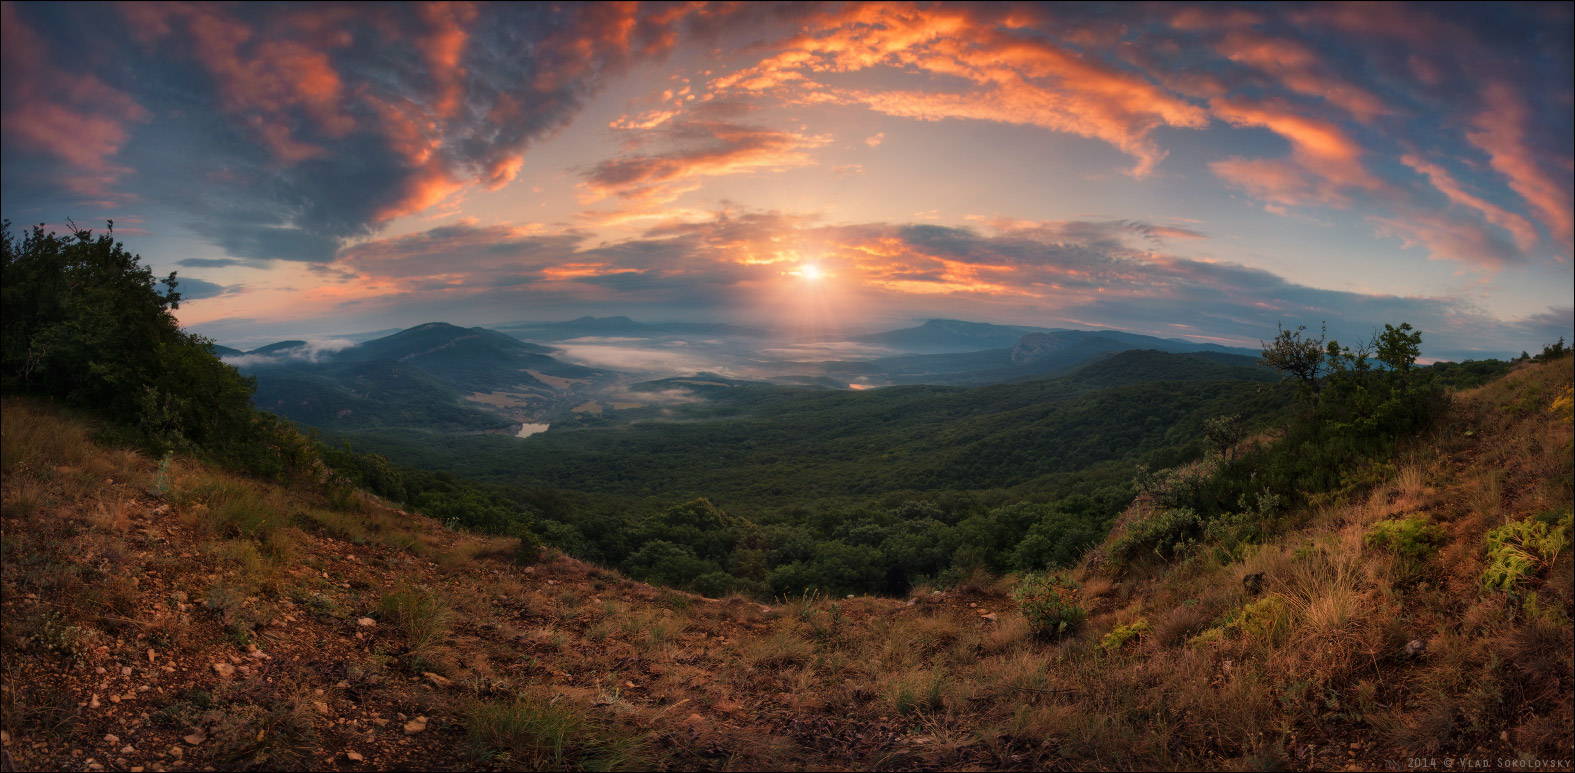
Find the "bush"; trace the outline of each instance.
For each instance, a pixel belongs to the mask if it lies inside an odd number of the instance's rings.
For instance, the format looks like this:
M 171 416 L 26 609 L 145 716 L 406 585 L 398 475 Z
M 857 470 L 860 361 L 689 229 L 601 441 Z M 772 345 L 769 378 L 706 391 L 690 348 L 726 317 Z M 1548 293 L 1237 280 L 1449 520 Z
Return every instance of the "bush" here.
M 1486 589 L 1517 593 L 1534 577 L 1553 563 L 1559 553 L 1570 545 L 1573 519 L 1572 511 L 1567 511 L 1560 517 L 1556 512 L 1548 512 L 1519 521 L 1510 522 L 1489 531 L 1486 537 L 1488 565 L 1481 578 L 1481 585 Z
M 1408 559 L 1424 560 L 1435 554 L 1445 538 L 1444 531 L 1425 516 L 1418 515 L 1402 519 L 1390 519 L 1374 523 L 1366 533 L 1364 540 L 1366 544 L 1384 549 Z
M 1100 643 L 1100 647 L 1107 652 L 1114 652 L 1125 646 L 1128 642 L 1140 638 L 1151 629 L 1147 619 L 1140 618 L 1134 622 L 1116 627 L 1103 637 Z
M 543 540 L 528 527 L 521 526 L 516 529 L 516 536 L 518 540 L 514 556 L 515 561 L 522 565 L 531 565 L 541 560 L 543 552 Z
M 1087 612 L 1078 602 L 1078 584 L 1066 573 L 1033 573 L 1024 575 L 1014 592 L 1014 598 L 1020 611 L 1036 635 L 1052 638 L 1063 636 L 1075 631 L 1087 617 Z
M 1130 561 L 1138 556 L 1150 552 L 1164 558 L 1185 554 L 1195 543 L 1195 538 L 1204 524 L 1197 512 L 1187 507 L 1160 508 L 1148 517 L 1131 523 L 1126 532 L 1110 545 L 1110 558 L 1121 564 Z

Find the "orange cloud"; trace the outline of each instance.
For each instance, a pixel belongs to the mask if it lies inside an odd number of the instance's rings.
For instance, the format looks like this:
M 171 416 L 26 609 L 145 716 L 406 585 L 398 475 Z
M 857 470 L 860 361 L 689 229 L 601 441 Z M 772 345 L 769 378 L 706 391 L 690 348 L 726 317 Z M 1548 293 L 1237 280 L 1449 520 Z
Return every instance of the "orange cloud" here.
M 1568 250 L 1575 242 L 1575 213 L 1572 208 L 1568 157 L 1560 160 L 1562 169 L 1555 172 L 1544 156 L 1531 148 L 1525 135 L 1530 112 L 1524 100 L 1508 84 L 1494 83 L 1485 90 L 1483 97 L 1486 104 L 1472 121 L 1477 130 L 1466 133 L 1468 141 L 1488 154 L 1492 168 L 1507 179 L 1510 187 L 1530 205 L 1555 238 Z
M 1427 249 L 1433 259 L 1452 260 L 1485 269 L 1496 270 L 1508 264 L 1523 260 L 1523 254 L 1478 224 L 1435 211 L 1425 211 L 1404 205 L 1394 217 L 1371 215 L 1367 219 L 1376 225 L 1378 234 L 1400 239 L 1405 247 L 1419 246 Z
M 697 120 L 673 123 L 663 135 L 683 147 L 664 153 L 631 155 L 599 163 L 586 173 L 587 201 L 594 201 L 611 196 L 654 204 L 669 202 L 698 186 L 701 178 L 804 166 L 814 163 L 805 151 L 830 143 L 830 136 L 779 131 L 718 121 Z
M 1229 59 L 1252 67 L 1277 78 L 1283 86 L 1295 93 L 1322 99 L 1348 112 L 1359 121 L 1366 123 L 1393 111 L 1373 93 L 1329 72 L 1313 51 L 1300 43 L 1284 37 L 1263 35 L 1243 29 L 1235 29 L 1226 34 L 1217 47 L 1218 51 Z
M 1296 206 L 1313 203 L 1319 203 L 1340 207 L 1349 206 L 1349 199 L 1332 186 L 1321 184 L 1303 168 L 1289 161 L 1277 159 L 1248 159 L 1235 157 L 1209 163 L 1209 168 L 1221 179 L 1243 190 L 1255 198 L 1285 206 Z
M 1524 218 L 1508 211 L 1469 192 L 1442 167 L 1427 161 L 1414 154 L 1408 154 L 1402 157 L 1401 162 L 1429 178 L 1431 183 L 1451 201 L 1479 211 L 1489 222 L 1506 230 L 1512 235 L 1517 246 L 1523 251 L 1531 252 L 1540 238 L 1534 226 Z
M 148 112 L 132 99 L 91 75 L 70 75 L 45 65 L 49 58 L 41 39 L 20 19 L 11 3 L 0 5 L 3 33 L 3 68 L 5 73 L 6 109 L 0 119 L 7 141 L 56 156 L 75 168 L 60 178 L 76 193 L 87 196 L 106 197 L 115 179 L 127 170 L 111 161 L 128 139 L 128 124 L 148 120 Z
M 1334 123 L 1307 117 L 1277 102 L 1267 101 L 1256 102 L 1243 99 L 1217 99 L 1210 102 L 1213 113 L 1233 125 L 1264 127 L 1290 142 L 1293 161 L 1303 169 L 1328 180 L 1338 186 L 1351 186 L 1373 190 L 1382 189 L 1383 183 L 1369 173 L 1361 163 L 1362 148 Z
M 119 8 L 135 36 L 148 46 L 163 45 L 166 38 L 179 35 L 217 83 L 221 106 L 242 118 L 281 162 L 291 164 L 323 155 L 327 150 L 296 138 L 296 110 L 330 137 L 343 137 L 355 127 L 355 121 L 343 110 L 344 98 L 341 78 L 329 60 L 328 49 L 349 44 L 349 36 L 333 32 L 332 20 L 313 18 L 317 11 L 297 11 L 279 18 L 278 24 L 321 33 L 317 40 L 303 41 L 258 32 L 252 26 L 226 13 L 221 6 L 127 3 Z M 344 11 L 323 11 L 340 17 Z
M 785 51 L 711 83 L 714 89 L 754 92 L 785 88 L 800 102 L 833 101 L 859 103 L 883 113 L 926 120 L 962 118 L 1031 125 L 1106 142 L 1138 160 L 1131 173 L 1140 177 L 1152 171 L 1165 155 L 1150 138 L 1151 131 L 1162 126 L 1201 128 L 1209 122 L 1206 111 L 1165 91 L 1139 74 L 1124 71 L 1043 40 L 1016 34 L 1011 19 L 992 18 L 970 7 L 919 8 L 904 3 L 853 4 L 810 25 L 815 31 L 784 42 Z M 964 79 L 972 88 L 962 92 L 838 89 L 811 79 L 817 73 L 858 71 L 876 67 L 903 68 Z

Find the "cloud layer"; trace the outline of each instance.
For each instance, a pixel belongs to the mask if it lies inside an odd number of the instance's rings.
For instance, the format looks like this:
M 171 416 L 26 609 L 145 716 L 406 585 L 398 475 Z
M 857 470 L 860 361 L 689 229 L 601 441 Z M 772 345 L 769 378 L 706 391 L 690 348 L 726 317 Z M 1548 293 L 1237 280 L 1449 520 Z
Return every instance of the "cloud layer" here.
M 114 217 L 127 235 L 179 233 L 213 249 L 174 256 L 198 319 L 378 316 L 379 324 L 486 309 L 515 320 L 535 309 L 604 312 L 609 305 L 681 314 L 768 313 L 817 330 L 868 318 L 931 314 L 1110 325 L 1239 341 L 1257 337 L 1279 320 L 1322 318 L 1353 328 L 1403 318 L 1438 332 L 1449 351 L 1503 350 L 1571 327 L 1567 301 L 1575 230 L 1575 14 L 1568 4 L 1075 5 L 947 3 L 217 4 L 173 2 L 120 5 L 4 3 L 4 200 L 48 219 Z M 1393 268 L 1382 291 L 1335 290 L 1287 280 L 1278 233 L 1285 224 L 1326 223 L 1325 244 L 1361 255 L 1324 273 L 1365 278 L 1363 260 Z M 1053 196 L 1024 182 L 1011 211 L 933 209 L 958 184 L 992 185 L 983 160 L 1011 131 L 1055 141 L 1021 148 L 1009 163 L 1055 182 Z M 1229 214 L 1206 222 L 1171 215 L 1200 199 Z M 829 277 L 810 291 L 799 268 L 814 261 Z M 1480 307 L 1495 292 L 1496 316 Z

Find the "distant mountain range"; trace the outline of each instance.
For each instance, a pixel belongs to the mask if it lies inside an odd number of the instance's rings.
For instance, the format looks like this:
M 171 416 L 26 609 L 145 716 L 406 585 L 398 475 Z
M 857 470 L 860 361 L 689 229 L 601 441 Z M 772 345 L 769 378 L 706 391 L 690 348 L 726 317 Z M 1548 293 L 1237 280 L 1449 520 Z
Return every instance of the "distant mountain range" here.
M 863 341 L 890 346 L 929 350 L 935 353 L 909 354 L 858 361 L 834 361 L 820 364 L 823 375 L 869 386 L 907 384 L 977 385 L 1053 377 L 1069 372 L 1085 364 L 1123 352 L 1141 350 L 1178 354 L 1203 353 L 1219 356 L 1222 364 L 1254 367 L 1259 351 L 1110 331 L 1049 330 L 935 319 L 918 327 L 861 337 Z M 947 351 L 952 347 L 977 346 L 985 342 L 997 346 L 981 350 Z
M 464 328 L 435 321 L 345 348 L 325 348 L 307 341 L 282 341 L 245 352 L 226 347 L 213 347 L 220 356 L 258 379 L 255 405 L 306 425 L 339 429 L 361 429 L 386 426 L 414 426 L 453 431 L 500 429 L 531 419 L 572 399 L 577 387 L 605 380 L 606 372 L 560 360 L 547 354 L 551 349 L 485 328 Z
M 589 367 L 561 360 L 556 349 L 542 343 L 585 338 L 646 339 L 654 352 L 702 353 L 715 361 L 738 363 L 748 378 L 707 373 L 648 381 L 630 387 L 638 393 L 683 388 L 704 399 L 716 399 L 721 393 L 771 385 L 816 390 L 920 384 L 964 387 L 1058 377 L 1127 351 L 1206 355 L 1220 366 L 1256 368 L 1256 351 L 1113 331 L 1078 331 L 935 319 L 916 327 L 858 336 L 855 340 L 904 353 L 870 359 L 805 362 L 760 356 L 768 331 L 718 323 L 644 323 L 618 316 L 581 318 L 564 322 L 518 322 L 491 329 L 430 322 L 357 344 L 345 339 L 280 341 L 246 351 L 215 345 L 216 354 L 257 378 L 256 406 L 306 425 L 348 431 L 390 427 L 411 427 L 452 432 L 501 431 L 513 424 L 554 422 L 583 412 L 577 422 L 617 420 L 603 411 L 625 411 L 642 400 L 613 397 L 604 388 L 630 380 L 634 373 Z
M 585 337 L 632 337 L 645 338 L 675 336 L 732 336 L 763 337 L 770 334 L 766 330 L 720 323 L 641 323 L 624 316 L 601 317 L 585 316 L 574 320 L 559 322 L 514 322 L 499 324 L 495 328 L 526 339 L 545 341 L 559 341 Z
M 1150 349 L 1174 353 L 1205 351 L 1257 356 L 1259 350 L 1142 335 L 1113 330 L 1082 331 L 1069 329 L 1003 325 L 944 319 L 933 319 L 915 327 L 855 336 L 852 340 L 881 345 L 908 352 L 969 352 L 1016 347 L 1024 337 L 1035 334 L 1058 335 L 1070 334 L 1085 337 L 1101 337 L 1130 349 Z

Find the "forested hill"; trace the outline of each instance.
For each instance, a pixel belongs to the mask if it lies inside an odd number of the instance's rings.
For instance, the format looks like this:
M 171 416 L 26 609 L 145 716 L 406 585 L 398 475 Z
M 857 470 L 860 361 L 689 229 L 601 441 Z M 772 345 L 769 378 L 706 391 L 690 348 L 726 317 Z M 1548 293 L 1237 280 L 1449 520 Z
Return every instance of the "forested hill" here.
M 546 433 L 527 439 L 491 436 L 447 436 L 410 430 L 346 435 L 358 449 L 384 453 L 394 461 L 488 481 L 630 497 L 658 496 L 667 501 L 705 495 L 725 507 L 856 500 L 902 491 L 1011 489 L 1038 490 L 1081 482 L 1126 482 L 1138 462 L 1164 467 L 1199 453 L 1204 420 L 1239 413 L 1250 424 L 1262 424 L 1290 403 L 1291 390 L 1275 385 L 1273 374 L 1226 356 L 1133 351 L 1117 355 L 1059 379 L 969 389 L 916 386 L 857 392 L 746 386 L 722 391 L 715 399 L 671 410 L 667 419 Z

